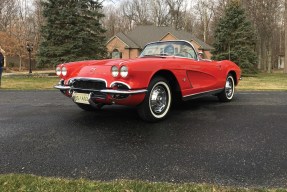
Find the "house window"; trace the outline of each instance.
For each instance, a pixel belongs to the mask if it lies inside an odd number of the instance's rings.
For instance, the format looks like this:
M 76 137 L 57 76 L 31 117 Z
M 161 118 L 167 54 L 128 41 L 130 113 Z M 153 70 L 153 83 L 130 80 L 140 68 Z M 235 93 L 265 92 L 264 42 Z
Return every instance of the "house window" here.
M 114 49 L 111 55 L 113 59 L 114 58 L 122 58 L 122 54 L 121 51 L 120 53 L 118 49 Z

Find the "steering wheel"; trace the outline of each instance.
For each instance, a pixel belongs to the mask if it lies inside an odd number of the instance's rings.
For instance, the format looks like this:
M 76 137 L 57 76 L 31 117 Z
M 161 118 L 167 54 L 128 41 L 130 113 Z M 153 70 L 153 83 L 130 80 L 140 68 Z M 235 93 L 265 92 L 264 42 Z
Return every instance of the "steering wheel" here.
M 187 52 L 180 52 L 178 53 L 174 56 L 178 56 L 188 58 L 194 58 L 191 53 Z M 187 56 L 186 57 L 186 55 L 187 55 Z
M 178 53 L 174 56 L 185 57 L 187 57 L 185 55 L 181 53 Z

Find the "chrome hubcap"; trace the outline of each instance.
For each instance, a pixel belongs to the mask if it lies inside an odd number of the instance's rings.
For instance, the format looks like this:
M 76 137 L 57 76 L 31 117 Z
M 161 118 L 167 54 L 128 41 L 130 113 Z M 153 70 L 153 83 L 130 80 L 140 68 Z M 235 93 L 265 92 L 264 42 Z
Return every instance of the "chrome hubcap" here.
M 165 109 L 167 105 L 168 99 L 167 92 L 165 88 L 163 86 L 159 85 L 155 87 L 154 87 L 152 91 L 151 90 L 150 103 L 151 108 L 154 113 L 158 114 L 162 113 Z
M 233 93 L 233 82 L 232 78 L 228 78 L 226 82 L 225 89 L 226 96 L 229 98 L 232 97 Z

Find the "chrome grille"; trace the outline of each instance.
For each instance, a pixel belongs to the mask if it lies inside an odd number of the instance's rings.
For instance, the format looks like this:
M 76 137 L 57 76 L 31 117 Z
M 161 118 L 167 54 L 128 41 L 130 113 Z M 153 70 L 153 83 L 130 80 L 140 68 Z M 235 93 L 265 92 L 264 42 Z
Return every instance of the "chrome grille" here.
M 70 85 L 73 89 L 86 90 L 99 90 L 106 89 L 106 85 L 105 81 L 99 80 L 83 79 L 73 79 L 70 81 Z

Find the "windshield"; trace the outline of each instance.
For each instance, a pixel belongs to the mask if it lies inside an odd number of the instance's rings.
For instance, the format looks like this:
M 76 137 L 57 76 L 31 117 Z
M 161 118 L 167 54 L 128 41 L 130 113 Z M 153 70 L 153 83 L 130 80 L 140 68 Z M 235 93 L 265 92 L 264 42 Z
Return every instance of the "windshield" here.
M 182 41 L 164 41 L 162 42 L 157 42 L 149 44 L 145 47 L 140 56 L 140 57 L 157 56 L 173 56 L 182 57 L 186 58 L 197 59 L 197 55 L 194 49 L 188 42 Z

